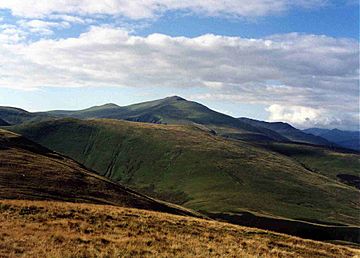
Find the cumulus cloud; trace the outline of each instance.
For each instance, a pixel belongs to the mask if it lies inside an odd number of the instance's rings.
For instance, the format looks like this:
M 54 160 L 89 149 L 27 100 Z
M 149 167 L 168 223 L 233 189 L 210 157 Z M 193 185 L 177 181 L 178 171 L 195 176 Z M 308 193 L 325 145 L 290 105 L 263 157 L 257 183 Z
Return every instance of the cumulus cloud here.
M 36 18 L 43 17 L 53 14 L 71 14 L 83 15 L 100 14 L 116 16 L 124 16 L 133 19 L 155 18 L 167 11 L 180 11 L 191 12 L 211 16 L 251 17 L 262 16 L 282 12 L 294 7 L 311 8 L 321 6 L 329 2 L 325 0 L 302 0 L 298 1 L 284 0 L 224 0 L 220 1 L 216 0 L 184 0 L 180 1 L 176 0 L 134 0 L 130 1 L 126 0 L 65 0 L 61 1 L 53 0 L 2 0 L 0 3 L 0 9 L 9 9 L 15 15 L 19 16 Z
M 322 36 L 294 34 L 278 35 L 262 39 L 251 39 L 221 36 L 209 34 L 193 38 L 183 37 L 172 37 L 161 34 L 152 34 L 146 37 L 133 35 L 122 29 L 109 27 L 92 27 L 89 31 L 75 38 L 59 39 L 43 39 L 27 43 L 15 40 L 4 40 L 0 47 L 0 87 L 7 87 L 23 89 L 31 89 L 43 87 L 119 86 L 142 87 L 202 87 L 208 89 L 208 94 L 196 98 L 219 99 L 269 105 L 269 110 L 273 118 L 278 116 L 293 122 L 305 122 L 307 117 L 312 121 L 328 113 L 338 112 L 345 122 L 344 114 L 358 115 L 359 51 L 358 41 L 346 39 L 338 39 Z M 297 108 L 280 110 L 275 104 L 297 106 Z M 12 36 L 4 28 L 0 35 L 0 39 Z
M 359 130 L 358 117 L 354 114 L 349 113 L 341 114 L 337 111 L 331 112 L 323 108 L 316 109 L 314 108 L 302 106 L 297 106 L 272 104 L 265 110 L 270 113 L 269 117 L 269 121 L 282 121 L 287 122 L 300 128 L 323 127 L 328 127 L 330 128 L 335 127 L 343 129 Z
M 269 106 L 266 110 L 270 112 L 269 121 L 284 121 L 289 122 L 293 124 L 312 124 L 320 122 L 323 118 L 328 119 L 323 116 L 324 111 L 320 109 L 316 109 L 308 107 L 298 106 L 285 106 L 274 104 Z M 329 122 L 327 121 L 321 121 L 324 122 Z

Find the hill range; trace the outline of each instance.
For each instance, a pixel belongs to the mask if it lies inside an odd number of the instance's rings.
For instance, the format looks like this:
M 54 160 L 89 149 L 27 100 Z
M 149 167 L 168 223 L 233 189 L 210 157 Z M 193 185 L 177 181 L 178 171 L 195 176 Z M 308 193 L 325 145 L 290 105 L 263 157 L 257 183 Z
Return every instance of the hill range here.
M 346 148 L 355 150 L 360 151 L 360 135 L 359 131 L 346 131 L 335 129 L 330 130 L 330 129 L 313 128 L 309 128 L 309 129 L 302 130 L 306 133 L 309 133 L 320 137 L 328 140 L 328 141 L 336 143 L 339 146 Z
M 309 134 L 283 123 L 270 123 L 243 118 L 238 119 L 214 111 L 200 104 L 176 96 L 158 100 L 122 107 L 112 104 L 108 104 L 79 111 L 56 111 L 32 113 L 20 109 L 7 107 L 0 108 L 0 118 L 4 121 L 3 128 L 19 134 L 57 153 L 51 155 L 64 155 L 74 163 L 107 182 L 160 205 L 164 205 L 174 213 L 181 211 L 183 215 L 204 216 L 237 224 L 256 227 L 319 240 L 338 240 L 350 242 L 359 242 L 359 160 L 359 154 L 313 134 Z M 92 200 L 91 194 L 81 193 L 83 201 Z M 97 189 L 108 188 L 107 184 L 101 183 Z M 34 190 L 33 186 L 25 185 L 25 188 Z M 109 202 L 114 198 L 120 199 L 115 195 L 111 195 Z M 168 203 L 173 203 L 186 207 L 173 206 Z M 52 185 L 50 180 L 43 185 Z M 93 184 L 89 184 L 86 189 L 91 188 Z M 60 194 L 56 193 L 51 198 Z
M 203 105 L 192 101 L 188 101 L 178 96 L 173 96 L 162 99 L 126 106 L 119 106 L 112 103 L 75 111 L 59 110 L 44 112 L 28 112 L 19 108 L 5 107 L 0 107 L 0 116 L 5 123 L 13 125 L 31 121 L 35 122 L 54 118 L 65 117 L 70 117 L 82 119 L 99 118 L 119 119 L 131 121 L 152 123 L 169 124 L 192 124 L 201 125 L 218 134 L 227 137 L 243 140 L 261 142 L 277 141 L 282 142 L 295 142 L 326 146 L 334 148 L 339 147 L 347 148 L 347 145 L 342 145 L 341 140 L 334 140 L 334 137 L 327 139 L 320 137 L 318 131 L 302 130 L 297 129 L 286 123 L 276 122 L 271 123 L 247 118 L 235 118 L 212 110 Z M 352 142 L 348 135 L 344 141 Z M 339 132 L 346 133 L 346 131 L 336 130 Z

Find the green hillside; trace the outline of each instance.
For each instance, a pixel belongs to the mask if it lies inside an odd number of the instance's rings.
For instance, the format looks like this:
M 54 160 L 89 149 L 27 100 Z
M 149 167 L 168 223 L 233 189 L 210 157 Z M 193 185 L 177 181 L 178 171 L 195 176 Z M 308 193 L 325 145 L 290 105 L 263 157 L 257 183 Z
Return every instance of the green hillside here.
M 195 215 L 195 213 L 173 205 L 158 201 L 137 193 L 94 173 L 88 170 L 78 163 L 71 159 L 60 155 L 28 140 L 17 134 L 0 129 L 0 199 L 33 200 L 59 201 L 104 204 L 109 204 L 119 206 L 167 212 L 177 214 Z
M 99 120 L 89 120 L 64 119 L 13 127 L 14 130 L 47 147 L 71 157 L 101 174 L 144 193 L 200 211 L 215 212 L 237 212 L 248 211 L 258 214 L 306 220 L 360 225 L 358 196 L 360 192 L 355 188 L 341 182 L 329 172 L 319 173 L 306 168 L 299 162 L 285 155 L 277 153 L 279 150 L 270 151 L 241 141 L 227 140 L 197 126 L 187 125 L 164 125 L 103 119 Z
M 308 145 L 290 144 L 278 143 L 274 143 L 265 147 L 292 158 L 297 161 L 309 170 L 315 173 L 321 174 L 334 179 L 339 180 L 346 184 L 353 186 L 360 189 L 360 164 L 359 153 L 345 150 L 335 152 L 334 150 Z

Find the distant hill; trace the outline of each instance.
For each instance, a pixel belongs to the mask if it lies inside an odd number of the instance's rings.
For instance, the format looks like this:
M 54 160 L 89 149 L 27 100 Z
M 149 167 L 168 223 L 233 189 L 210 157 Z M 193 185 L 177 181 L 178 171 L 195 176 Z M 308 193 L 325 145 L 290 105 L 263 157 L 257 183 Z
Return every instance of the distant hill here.
M 326 139 L 331 142 L 333 142 L 342 147 L 355 150 L 360 151 L 360 132 L 358 131 L 345 131 L 337 129 L 329 129 L 313 128 L 309 128 L 309 129 L 302 130 L 306 133 L 322 137 L 322 138 Z
M 257 141 L 289 141 L 286 138 L 273 131 L 263 128 L 258 128 L 238 120 L 232 117 L 212 110 L 203 105 L 195 102 L 189 101 L 177 96 L 157 100 L 121 107 L 114 104 L 107 104 L 77 111 L 51 111 L 46 114 L 58 116 L 80 118 L 102 118 L 119 119 L 131 121 L 142 122 L 170 124 L 196 124 L 204 126 L 215 133 L 225 136 L 244 140 Z
M 77 162 L 53 152 L 18 135 L 4 130 L 0 130 L 0 199 L 44 200 L 51 200 L 73 202 L 105 204 L 167 212 L 178 214 L 195 214 L 184 209 L 163 203 L 137 193 L 94 173 L 89 171 Z
M 334 146 L 334 143 L 329 141 L 328 140 L 318 136 L 304 132 L 294 127 L 287 123 L 279 122 L 268 122 L 262 121 L 246 118 L 239 118 L 239 120 L 252 126 L 265 128 L 276 132 L 294 142 L 298 142 L 327 146 Z
M 359 225 L 358 208 L 354 202 L 358 197 L 358 191 L 355 187 L 349 186 L 337 178 L 337 170 L 322 169 L 322 165 L 332 161 L 337 162 L 341 173 L 357 176 L 357 155 L 339 154 L 320 149 L 308 151 L 295 144 L 283 146 L 290 150 L 269 150 L 240 141 L 226 139 L 194 125 L 166 125 L 105 119 L 91 120 L 63 119 L 52 121 L 26 124 L 10 128 L 47 147 L 70 157 L 101 174 L 136 190 L 156 198 L 179 204 L 198 211 L 239 213 L 243 210 L 258 214 L 311 221 L 322 221 L 321 223 L 341 223 Z M 316 157 L 314 153 L 322 154 L 319 164 L 317 160 L 307 162 L 306 158 Z M 297 154 L 303 155 L 305 160 L 300 162 L 289 156 Z
M 32 113 L 22 109 L 13 107 L 4 107 L 0 106 L 0 119 L 8 124 L 14 125 L 26 122 L 35 121 L 41 121 L 53 118 L 52 116 L 45 113 Z M 2 126 L 1 123 L 0 126 Z

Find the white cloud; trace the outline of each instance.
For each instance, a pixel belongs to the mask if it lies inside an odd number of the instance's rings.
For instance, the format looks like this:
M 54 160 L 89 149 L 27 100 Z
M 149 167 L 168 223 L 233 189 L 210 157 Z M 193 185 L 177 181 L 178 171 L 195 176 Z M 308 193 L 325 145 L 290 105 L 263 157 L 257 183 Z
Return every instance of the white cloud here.
M 33 20 L 21 20 L 17 23 L 21 26 L 20 27 L 32 33 L 37 33 L 45 35 L 49 35 L 53 34 L 53 29 L 68 28 L 70 27 L 70 23 L 66 21 L 58 22 L 47 21 L 35 19 L 31 19 Z
M 1 24 L 0 27 L 0 43 L 5 44 L 14 44 L 22 41 L 26 39 L 27 35 L 27 33 L 19 27 L 12 24 Z
M 309 107 L 303 106 L 299 106 L 272 104 L 265 110 L 269 112 L 269 121 L 280 121 L 287 122 L 299 128 L 307 128 L 316 127 L 333 128 L 335 127 L 341 129 L 359 130 L 359 126 L 358 122 L 359 120 L 358 115 L 354 114 L 344 113 L 339 113 L 339 111 L 330 111 L 323 108 L 319 108 L 317 109 Z
M 83 18 L 70 15 L 53 14 L 48 16 L 48 18 L 51 20 L 59 20 L 64 21 L 70 23 L 85 24 L 89 23 L 93 23 L 94 21 L 93 19 L 87 18 Z
M 44 17 L 53 14 L 72 14 L 81 15 L 102 14 L 116 16 L 124 16 L 133 19 L 153 18 L 167 11 L 186 11 L 211 16 L 253 17 L 274 14 L 285 11 L 291 8 L 311 8 L 321 6 L 329 1 L 323 0 L 302 0 L 298 1 L 286 0 L 224 0 L 220 1 L 216 0 L 133 0 L 64 0 L 60 1 L 54 0 L 2 0 L 0 3 L 0 9 L 10 9 L 14 15 L 35 18 Z
M 320 119 L 324 119 L 324 110 L 307 107 L 299 106 L 286 106 L 275 104 L 269 106 L 266 110 L 270 112 L 269 121 L 285 121 L 296 125 L 309 124 L 313 124 L 319 122 Z
M 194 38 L 182 37 L 172 37 L 161 34 L 153 34 L 146 37 L 130 35 L 126 30 L 108 27 L 92 27 L 89 31 L 76 38 L 58 39 L 43 39 L 28 43 L 9 40 L 0 45 L 0 87 L 31 89 L 43 87 L 119 86 L 142 87 L 207 87 L 209 94 L 197 98 L 218 99 L 237 102 L 286 105 L 308 107 L 310 110 L 298 109 L 282 113 L 290 120 L 299 122 L 304 120 L 305 113 L 311 119 L 310 113 L 314 111 L 318 119 L 324 112 L 331 113 L 358 114 L 359 91 L 358 87 L 359 79 L 359 44 L 356 40 L 339 39 L 323 36 L 293 34 L 279 35 L 263 39 L 248 39 L 237 37 L 228 37 L 209 34 Z M 4 29 L 0 34 L 0 38 L 9 36 Z M 318 114 L 313 110 L 323 110 Z

